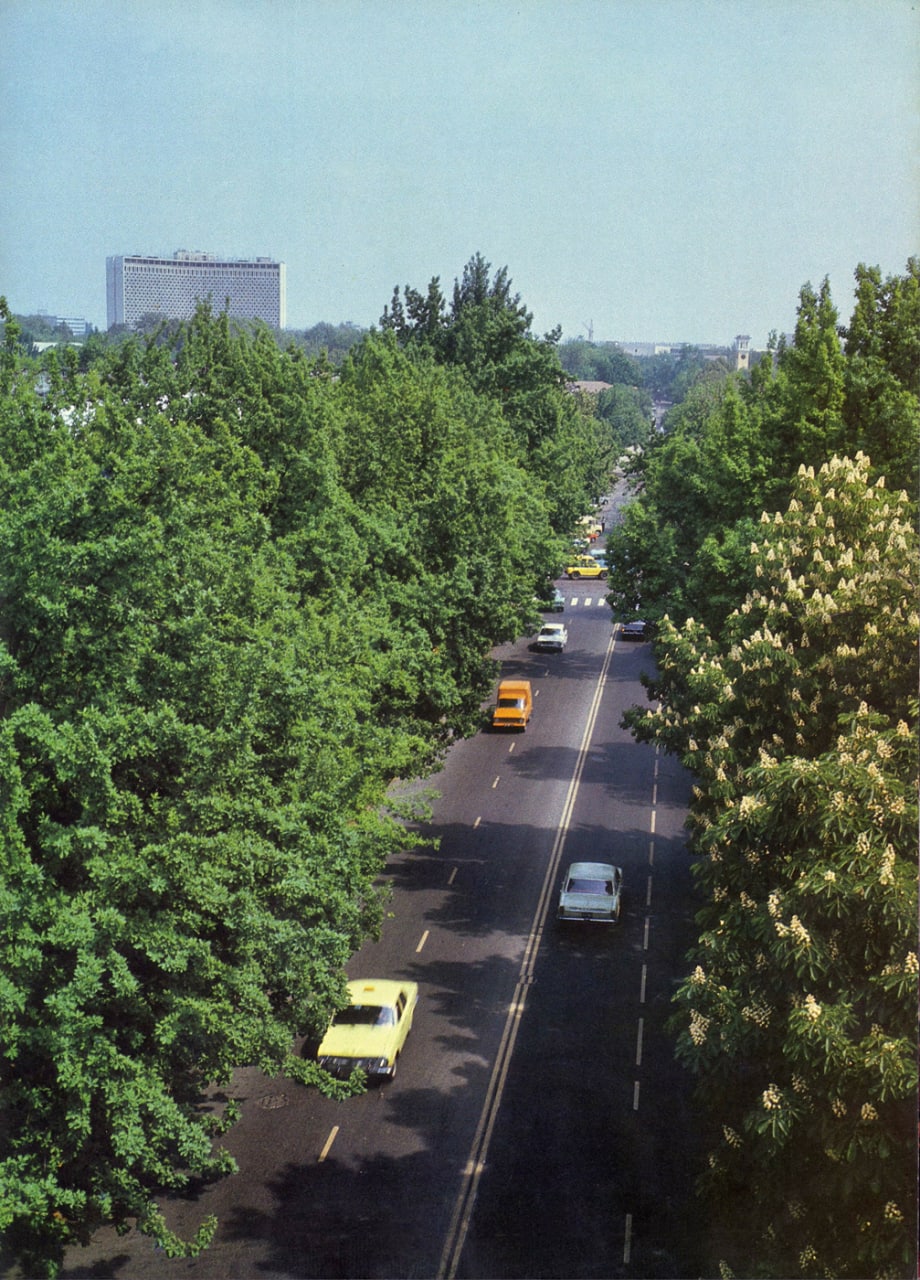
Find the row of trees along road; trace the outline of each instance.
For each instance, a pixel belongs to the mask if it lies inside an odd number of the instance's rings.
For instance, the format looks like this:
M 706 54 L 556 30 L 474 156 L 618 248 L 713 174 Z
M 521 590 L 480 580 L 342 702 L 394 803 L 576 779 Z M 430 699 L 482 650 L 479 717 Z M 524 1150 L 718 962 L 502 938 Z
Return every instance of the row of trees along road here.
M 637 736 L 677 754 L 696 775 L 691 819 L 701 934 L 676 997 L 677 1053 L 697 1077 L 710 1140 L 699 1188 L 713 1219 L 715 1264 L 723 1276 L 896 1277 L 916 1275 L 917 1079 L 917 670 L 918 612 L 917 468 L 920 448 L 920 263 L 912 259 L 904 276 L 883 280 L 877 270 L 858 267 L 855 311 L 841 332 L 827 287 L 803 289 L 794 340 L 749 376 L 701 382 L 667 419 L 666 431 L 636 464 L 636 499 L 612 537 L 616 607 L 659 617 L 658 674 L 648 685 L 655 709 L 636 708 L 627 718 Z
M 174 332 L 101 345 L 85 370 L 71 348 L 43 360 L 47 395 L 37 395 L 39 366 L 23 355 L 7 308 L 0 380 L 0 762 L 3 1123 L 0 1224 L 5 1246 L 29 1275 L 55 1275 L 66 1249 L 102 1224 L 137 1225 L 173 1254 L 195 1253 L 214 1235 L 211 1219 L 190 1242 L 170 1234 L 156 1196 L 233 1168 L 215 1137 L 234 1120 L 233 1104 L 215 1122 L 199 1109 L 202 1088 L 247 1063 L 334 1091 L 343 1089 L 291 1050 L 299 1034 L 318 1033 L 345 999 L 343 966 L 383 917 L 375 879 L 388 854 L 408 841 L 390 781 L 428 775 L 454 737 L 473 731 L 494 674 L 488 651 L 534 623 L 533 592 L 558 565 L 571 529 L 611 474 L 610 433 L 567 394 L 552 335 L 537 339 L 505 273 L 473 258 L 447 307 L 433 281 L 425 310 L 409 289 L 407 314 L 390 312 L 351 349 L 339 370 L 203 310 Z

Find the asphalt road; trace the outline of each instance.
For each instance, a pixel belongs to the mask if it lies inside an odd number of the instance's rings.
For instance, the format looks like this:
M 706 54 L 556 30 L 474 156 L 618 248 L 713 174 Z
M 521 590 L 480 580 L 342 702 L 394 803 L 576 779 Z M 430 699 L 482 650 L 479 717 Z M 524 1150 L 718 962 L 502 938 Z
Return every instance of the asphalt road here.
M 239 1175 L 165 1206 L 171 1227 L 190 1233 L 205 1214 L 217 1213 L 221 1225 L 212 1247 L 197 1259 L 170 1260 L 144 1237 L 101 1232 L 89 1248 L 70 1253 L 64 1277 L 198 1277 L 221 1280 L 284 1277 L 674 1277 L 699 1275 L 696 1210 L 690 1199 L 694 1126 L 688 1110 L 689 1082 L 677 1065 L 663 1026 L 692 932 L 689 867 L 682 840 L 689 781 L 674 762 L 637 743 L 618 725 L 624 709 L 645 699 L 638 676 L 652 664 L 649 645 L 615 642 L 601 584 L 564 583 L 569 645 L 564 655 L 535 655 L 524 640 L 499 651 L 504 673 L 528 676 L 535 686 L 535 713 L 526 734 L 484 733 L 457 745 L 433 783 L 440 792 L 430 830 L 440 843 L 396 858 L 386 869 L 394 895 L 381 942 L 367 945 L 350 966 L 351 976 L 405 976 L 421 984 L 415 1022 L 395 1080 L 341 1104 L 291 1083 L 244 1070 L 235 1081 L 243 1116 L 226 1141 L 240 1162 Z M 624 868 L 624 912 L 616 929 L 558 931 L 552 917 L 564 866 L 578 858 L 616 861 Z

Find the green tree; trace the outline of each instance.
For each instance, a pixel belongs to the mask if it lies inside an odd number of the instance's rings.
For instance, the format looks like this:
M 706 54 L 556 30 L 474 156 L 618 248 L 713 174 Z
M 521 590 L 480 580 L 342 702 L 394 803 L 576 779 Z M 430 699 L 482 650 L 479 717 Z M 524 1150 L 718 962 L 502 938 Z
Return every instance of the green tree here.
M 793 343 L 779 352 L 777 377 L 770 385 L 772 394 L 764 408 L 764 428 L 773 465 L 774 485 L 771 497 L 778 505 L 787 499 L 789 481 L 801 464 L 814 465 L 831 457 L 846 444 L 843 420 L 845 358 L 838 328 L 838 314 L 831 297 L 829 283 L 826 277 L 817 293 L 809 283 L 801 288 Z
M 662 352 L 653 356 L 637 358 L 644 384 L 656 399 L 667 401 L 677 404 L 685 399 L 694 385 L 705 373 L 709 362 L 700 350 L 691 346 L 685 346 L 674 350 Z M 724 376 L 726 366 L 720 366 L 719 375 Z
M 558 330 L 537 339 L 530 331 L 532 316 L 512 286 L 506 266 L 492 273 L 492 267 L 479 252 L 466 264 L 461 278 L 455 281 L 450 306 L 443 298 L 437 277 L 431 281 L 426 295 L 406 287 L 401 298 L 398 288 L 380 321 L 383 328 L 394 333 L 400 346 L 463 372 L 474 392 L 497 403 L 532 484 L 549 502 L 553 528 L 560 534 L 571 534 L 577 520 L 606 488 L 617 451 L 610 431 L 579 409 L 565 388 L 567 379 L 558 358 Z
M 629 715 L 637 734 L 678 753 L 697 778 L 692 809 L 697 881 L 704 899 L 693 970 L 677 993 L 678 1052 L 698 1076 L 713 1142 L 702 1189 L 723 1232 L 724 1275 L 887 1276 L 911 1274 L 915 1236 L 916 1000 L 917 542 L 911 501 L 872 480 L 870 462 L 863 456 L 801 471 L 787 512 L 764 520 L 752 551 L 757 585 L 717 640 L 696 623 L 664 628 L 660 677 L 651 689 L 661 709 Z
M 648 395 L 636 386 L 615 385 L 599 392 L 595 412 L 600 419 L 608 424 L 616 447 L 621 453 L 627 449 L 647 445 L 651 424 L 651 408 Z
M 618 617 L 643 616 L 654 621 L 667 613 L 673 617 L 701 616 L 712 627 L 721 622 L 737 599 L 736 586 L 747 587 L 746 558 L 737 554 L 742 538 L 762 506 L 770 472 L 757 407 L 749 405 L 732 379 L 699 382 L 685 402 L 673 412 L 668 433 L 651 439 L 636 465 L 637 500 L 626 508 L 622 522 L 608 535 L 609 557 L 616 570 L 610 576 L 611 602 Z
M 819 466 L 837 452 L 870 455 L 873 475 L 887 477 L 890 485 L 916 493 L 920 435 L 920 411 L 914 357 L 920 357 L 920 269 L 913 259 L 905 276 L 882 281 L 879 271 L 859 267 L 856 307 L 844 347 L 826 279 L 817 293 L 809 284 L 802 288 L 793 343 L 776 343 L 776 358 L 762 360 L 748 376 L 700 376 L 684 400 L 667 414 L 665 433 L 653 436 L 629 469 L 637 503 L 646 508 L 642 520 L 625 520 L 607 541 L 613 562 L 631 566 L 612 579 L 611 601 L 620 617 L 633 608 L 653 620 L 667 614 L 680 621 L 692 615 L 717 632 L 732 606 L 751 586 L 741 551 L 750 522 L 764 509 L 778 510 L 786 503 L 799 465 Z M 636 540 L 658 524 L 671 527 L 674 553 L 668 560 L 670 581 L 663 581 L 659 537 Z
M 315 360 L 323 355 L 336 367 L 340 366 L 349 350 L 363 337 L 365 331 L 353 323 L 337 324 L 320 322 L 305 330 L 297 331 L 286 330 L 283 335 L 285 348 L 300 351 L 306 356 Z
M 400 829 L 375 816 L 387 779 L 402 760 L 383 730 L 367 729 L 368 691 L 338 673 L 355 653 L 333 647 L 351 634 L 300 599 L 294 565 L 272 538 L 261 509 L 269 483 L 254 453 L 210 422 L 208 431 L 98 387 L 81 409 L 34 410 L 25 394 L 3 403 L 2 593 L 5 601 L 2 657 L 4 1000 L 4 1234 L 31 1274 L 55 1269 L 67 1241 L 84 1240 L 98 1223 L 136 1221 L 174 1251 L 200 1248 L 210 1228 L 185 1245 L 167 1234 L 150 1195 L 153 1187 L 182 1187 L 190 1176 L 214 1176 L 230 1167 L 197 1103 L 203 1080 L 227 1081 L 234 1065 L 251 1061 L 273 1071 L 288 1061 L 295 1032 L 320 1027 L 342 996 L 342 965 L 381 917 L 373 880 L 387 851 L 402 841 Z
M 35 367 L 20 354 L 15 323 L 0 305 L 6 328 L 0 375 L 0 791 L 2 1074 L 5 1149 L 0 1159 L 0 1231 L 29 1274 L 55 1274 L 67 1244 L 87 1240 L 98 1224 L 139 1225 L 174 1254 L 192 1254 L 208 1243 L 213 1222 L 184 1242 L 167 1231 L 155 1196 L 232 1167 L 218 1140 L 235 1107 L 209 1122 L 199 1105 L 206 1082 L 231 1083 L 234 1068 L 250 1063 L 341 1094 L 361 1085 L 335 1083 L 291 1051 L 300 1035 L 319 1032 L 344 998 L 344 963 L 379 926 L 384 904 L 375 883 L 387 854 L 413 839 L 393 815 L 389 781 L 429 773 L 455 735 L 475 729 L 492 668 L 488 650 L 533 621 L 532 591 L 556 561 L 559 499 L 551 500 L 506 399 L 476 389 L 474 370 L 437 361 L 426 345 L 403 350 L 392 333 L 365 335 L 333 378 L 328 364 L 203 307 L 190 323 L 103 346 L 84 375 L 73 351 L 47 359 L 48 395 L 38 400 Z M 542 442 L 572 468 L 567 502 L 593 482 L 595 430 L 561 394 Z
M 920 259 L 910 259 L 905 276 L 882 279 L 879 269 L 860 265 L 856 272 L 856 304 L 846 335 L 845 399 L 842 412 L 847 427 L 849 451 L 861 450 L 871 457 L 877 473 L 886 476 L 891 487 L 904 487 L 909 493 L 918 493 L 920 457 Z
M 612 384 L 638 388 L 643 386 L 643 376 L 639 361 L 629 356 L 615 343 L 593 343 L 580 338 L 563 342 L 559 348 L 560 363 L 571 379 L 586 381 L 605 381 Z

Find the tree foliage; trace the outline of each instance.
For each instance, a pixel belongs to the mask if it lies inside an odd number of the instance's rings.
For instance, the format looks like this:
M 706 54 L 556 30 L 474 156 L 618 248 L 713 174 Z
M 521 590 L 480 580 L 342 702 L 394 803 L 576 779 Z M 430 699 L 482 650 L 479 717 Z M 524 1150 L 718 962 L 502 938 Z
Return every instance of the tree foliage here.
M 691 619 L 680 630 L 665 622 L 655 711 L 630 713 L 636 732 L 680 755 L 697 778 L 692 809 L 697 881 L 704 900 L 693 969 L 677 993 L 678 1052 L 700 1079 L 700 1096 L 711 1122 L 712 1144 L 703 1189 L 723 1229 L 724 1275 L 898 1277 L 915 1267 L 917 912 L 917 718 L 918 550 L 913 504 L 906 493 L 891 493 L 861 455 L 800 470 L 787 511 L 763 520 L 750 552 L 756 585 L 716 638 Z
M 664 434 L 652 438 L 631 469 L 636 508 L 609 537 L 611 602 L 619 616 L 684 619 L 693 615 L 716 632 L 752 584 L 746 557 L 738 553 L 747 544 L 750 525 L 764 509 L 779 510 L 787 502 L 798 466 L 819 466 L 836 454 L 870 456 L 874 475 L 885 476 L 891 488 L 917 492 L 920 451 L 920 404 L 914 358 L 920 355 L 920 265 L 912 258 L 905 275 L 883 281 L 877 269 L 857 268 L 856 308 L 843 340 L 826 279 L 818 290 L 803 286 L 793 342 L 778 344 L 774 359 L 761 360 L 749 375 L 700 377 L 666 418 Z M 659 556 L 662 543 L 673 549 L 665 565 Z
M 644 384 L 655 398 L 666 402 L 679 403 L 685 399 L 694 385 L 702 378 L 709 376 L 714 371 L 718 377 L 723 377 L 729 366 L 722 358 L 714 366 L 698 348 L 691 346 L 682 346 L 676 349 L 665 351 L 649 356 L 637 358 Z
M 398 287 L 380 320 L 383 329 L 394 334 L 400 347 L 417 356 L 461 371 L 474 392 L 496 404 L 519 452 L 530 461 L 531 476 L 549 505 L 552 528 L 566 536 L 602 491 L 616 458 L 617 444 L 608 424 L 596 418 L 565 391 L 566 376 L 560 363 L 558 349 L 559 330 L 536 339 L 530 329 L 532 317 L 518 295 L 513 293 L 507 267 L 496 270 L 478 253 L 466 264 L 461 278 L 455 282 L 449 307 L 436 277 L 432 279 L 425 294 L 406 285 L 401 296 Z
M 916 446 L 920 435 L 920 258 L 911 258 L 904 276 L 883 280 L 878 268 L 857 267 L 856 304 L 846 336 L 847 372 L 843 412 L 852 446 L 878 461 L 891 486 L 902 487 L 915 495 L 920 487 L 920 452 Z
M 561 344 L 559 350 L 561 364 L 571 379 L 583 381 L 604 381 L 612 384 L 633 387 L 643 386 L 644 379 L 641 362 L 626 354 L 618 344 L 609 342 L 596 343 L 582 339 L 572 339 Z
M 192 323 L 99 346 L 85 369 L 74 351 L 48 353 L 44 386 L 20 351 L 8 311 L 0 377 L 0 768 L 4 1151 L 0 1157 L 0 1230 L 28 1274 L 55 1274 L 67 1244 L 87 1240 L 98 1224 L 139 1225 L 172 1253 L 193 1254 L 208 1243 L 214 1222 L 185 1242 L 168 1232 L 156 1195 L 225 1173 L 233 1163 L 215 1140 L 234 1117 L 234 1104 L 210 1119 L 200 1104 L 205 1084 L 232 1082 L 233 1068 L 250 1063 L 341 1094 L 344 1089 L 293 1052 L 300 1037 L 321 1031 L 344 998 L 344 964 L 383 918 L 377 876 L 388 854 L 408 842 L 389 783 L 428 774 L 455 736 L 474 729 L 493 670 L 488 651 L 531 624 L 533 591 L 554 563 L 563 504 L 545 484 L 549 459 L 568 467 L 574 504 L 602 473 L 598 439 L 563 404 L 549 350 L 523 336 L 524 311 L 499 278 L 495 297 L 471 276 L 456 297 L 458 363 L 403 349 L 391 332 L 365 334 L 334 377 L 329 363 L 202 308 Z
M 343 362 L 347 354 L 364 337 L 364 330 L 352 323 L 338 324 L 319 322 L 304 330 L 286 330 L 283 335 L 285 347 L 302 351 L 306 356 L 315 360 L 323 356 L 334 366 L 339 367 Z
M 595 411 L 598 418 L 608 424 L 620 453 L 646 445 L 650 434 L 652 419 L 650 396 L 638 386 L 614 385 L 601 391 L 597 396 Z

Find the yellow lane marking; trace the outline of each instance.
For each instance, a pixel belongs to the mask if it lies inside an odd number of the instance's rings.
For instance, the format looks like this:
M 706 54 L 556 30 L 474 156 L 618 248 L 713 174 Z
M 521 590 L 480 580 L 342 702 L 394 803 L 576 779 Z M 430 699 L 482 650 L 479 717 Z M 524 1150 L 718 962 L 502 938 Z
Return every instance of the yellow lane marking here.
M 323 1148 L 318 1158 L 318 1162 L 323 1162 L 326 1158 L 339 1131 L 338 1125 L 332 1127 L 331 1131 Z

